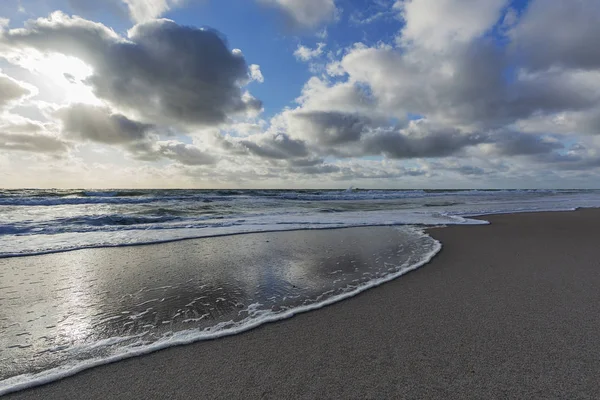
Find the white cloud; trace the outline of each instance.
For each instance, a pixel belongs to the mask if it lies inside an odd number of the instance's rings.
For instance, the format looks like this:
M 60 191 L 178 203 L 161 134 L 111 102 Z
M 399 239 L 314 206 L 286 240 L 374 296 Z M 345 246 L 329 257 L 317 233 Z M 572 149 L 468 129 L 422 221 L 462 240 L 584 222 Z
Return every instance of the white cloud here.
M 316 58 L 323 54 L 323 50 L 326 46 L 326 44 L 321 42 L 318 43 L 316 48 L 312 49 L 303 45 L 298 45 L 297 49 L 295 50 L 294 55 L 298 60 L 305 61 L 309 61 L 314 58 Z
M 261 71 L 260 66 L 256 64 L 253 64 L 249 66 L 249 73 L 252 81 L 256 81 L 260 83 L 264 83 L 264 77 Z
M 328 35 L 328 33 L 327 28 L 323 28 L 323 29 L 316 33 L 315 36 L 320 39 L 323 40 L 327 39 Z
M 127 4 L 132 19 L 136 22 L 145 22 L 156 18 L 162 15 L 169 10 L 172 4 L 176 4 L 178 1 L 168 0 L 122 0 Z
M 377 108 L 377 104 L 373 98 L 360 86 L 351 81 L 333 84 L 323 79 L 316 77 L 312 77 L 304 86 L 300 96 L 295 100 L 301 105 L 303 110 L 310 111 L 333 111 L 351 113 L 358 112 L 372 116 L 378 115 Z
M 398 0 L 393 7 L 398 9 L 402 18 L 405 22 L 399 42 L 404 45 L 412 44 L 426 49 L 443 51 L 448 49 L 454 42 L 461 43 L 468 42 L 481 35 L 493 26 L 500 17 L 503 10 L 510 0 Z

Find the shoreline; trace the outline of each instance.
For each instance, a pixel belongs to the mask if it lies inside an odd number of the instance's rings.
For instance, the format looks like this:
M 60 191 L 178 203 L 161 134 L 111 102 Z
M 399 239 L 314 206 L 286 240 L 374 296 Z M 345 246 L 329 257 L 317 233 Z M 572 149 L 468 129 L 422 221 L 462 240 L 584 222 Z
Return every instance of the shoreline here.
M 417 288 L 431 293 L 431 285 L 448 290 L 455 288 L 442 284 L 449 278 L 489 285 L 490 292 L 482 293 L 469 286 L 464 288 L 474 310 L 483 304 L 493 308 L 482 295 L 493 294 L 519 284 L 510 276 L 499 276 L 496 269 L 488 267 L 491 276 L 476 276 L 473 263 L 509 264 L 515 254 L 507 244 L 522 246 L 515 238 L 519 232 L 535 247 L 543 247 L 546 253 L 544 261 L 551 264 L 557 260 L 556 248 L 570 239 L 569 254 L 575 251 L 572 236 L 585 236 L 576 225 L 586 225 L 588 234 L 593 225 L 587 219 L 600 220 L 600 209 L 584 209 L 576 211 L 486 215 L 478 218 L 492 219 L 492 225 L 466 226 L 449 226 L 442 229 L 426 229 L 427 233 L 441 241 L 444 247 L 427 266 L 390 282 L 314 312 L 297 314 L 294 318 L 262 325 L 239 335 L 181 346 L 91 369 L 61 381 L 11 394 L 7 398 L 72 398 L 90 387 L 89 398 L 148 398 L 148 388 L 159 387 L 163 393 L 182 398 L 193 396 L 193 388 L 200 389 L 197 382 L 189 382 L 182 364 L 190 365 L 193 375 L 201 370 L 204 381 L 212 390 L 206 397 L 239 397 L 249 388 L 250 397 L 271 396 L 314 397 L 321 393 L 334 395 L 333 388 L 350 395 L 371 393 L 377 397 L 404 393 L 400 389 L 409 384 L 406 380 L 387 371 L 380 371 L 387 384 L 379 385 L 377 390 L 363 391 L 381 381 L 360 365 L 347 365 L 347 358 L 365 362 L 372 367 L 395 367 L 405 371 L 406 362 L 413 364 L 421 371 L 440 372 L 421 357 L 423 349 L 407 346 L 412 357 L 397 359 L 381 352 L 382 348 L 394 355 L 395 345 L 403 346 L 402 340 L 389 342 L 386 331 L 399 339 L 409 337 L 410 328 L 389 319 L 395 309 L 405 317 L 405 322 L 430 327 L 419 332 L 428 334 L 437 333 L 445 321 L 454 309 L 436 301 L 435 295 L 426 298 Z M 299 361 L 298 376 L 320 380 L 322 392 L 300 389 L 294 376 L 276 379 L 277 383 L 267 379 L 251 367 L 253 360 L 258 361 L 267 376 L 272 376 L 294 360 Z M 455 363 L 440 337 L 433 341 L 422 340 L 422 348 L 434 343 L 445 356 L 439 360 L 448 367 Z M 417 305 L 419 300 L 438 318 L 422 317 L 412 309 L 396 303 Z M 507 251 L 491 258 L 488 251 L 499 251 L 491 242 L 501 240 Z M 550 239 L 558 240 L 558 244 L 551 247 L 537 236 L 532 239 L 527 230 Z M 469 248 L 466 242 L 487 237 L 488 243 L 478 247 Z M 448 387 L 431 392 L 428 385 L 427 396 L 448 395 Z M 485 329 L 478 320 L 465 312 L 465 321 Z M 368 343 L 365 329 L 372 334 L 372 340 L 383 344 L 380 349 Z M 285 354 L 276 351 L 265 343 L 266 339 L 276 342 Z M 465 325 L 466 334 L 461 340 L 476 338 L 475 332 Z M 359 353 L 362 357 L 331 351 L 330 347 Z M 292 337 L 292 357 L 282 349 L 291 344 L 282 339 Z M 357 318 L 356 312 L 370 324 L 353 323 L 347 319 Z M 503 288 L 493 285 L 492 276 L 509 284 Z M 348 385 L 354 389 L 336 387 L 340 380 L 351 379 Z M 594 260 L 588 247 L 582 256 L 588 263 Z M 480 353 L 478 363 L 488 365 L 488 357 Z M 201 357 L 203 363 L 193 359 L 193 352 L 210 357 Z M 453 267 L 458 275 L 439 276 L 441 270 L 449 274 Z M 419 391 L 405 391 L 406 397 L 417 396 Z M 126 384 L 127 380 L 138 382 L 133 389 Z M 516 299 L 500 297 L 513 306 Z M 456 298 L 450 298 L 448 303 L 460 306 Z M 249 366 L 249 370 L 240 369 L 236 362 Z M 169 373 L 171 369 L 183 372 L 182 376 Z M 465 356 L 461 351 L 452 353 L 460 359 Z M 559 225 L 563 228 L 551 232 L 547 229 Z M 456 340 L 456 331 L 451 331 L 446 333 Z M 523 262 L 540 256 L 532 253 Z M 590 279 L 600 279 L 599 274 L 591 274 Z M 109 386 L 114 390 L 104 393 L 104 386 Z M 359 369 L 363 374 L 353 374 L 352 369 Z M 339 364 L 345 365 L 345 369 L 334 368 Z M 228 374 L 228 366 L 237 372 Z M 249 381 L 258 381 L 258 385 L 249 385 Z M 312 333 L 316 340 L 305 338 Z M 596 384 L 594 394 L 600 393 Z M 379 307 L 383 301 L 388 307 Z M 452 372 L 442 368 L 447 375 Z M 594 327 L 600 325 L 595 319 Z
M 496 212 L 480 214 L 453 216 L 462 218 L 466 220 L 474 220 L 481 221 L 481 224 L 468 223 L 462 224 L 441 224 L 437 225 L 401 223 L 353 225 L 333 227 L 313 228 L 299 228 L 275 230 L 268 230 L 226 233 L 214 234 L 206 236 L 197 236 L 169 239 L 161 241 L 157 241 L 133 243 L 126 243 L 114 245 L 86 246 L 70 249 L 52 250 L 29 253 L 13 253 L 0 256 L 0 259 L 39 256 L 72 252 L 74 251 L 94 249 L 106 249 L 126 247 L 132 247 L 165 244 L 211 238 L 229 237 L 243 235 L 311 231 L 323 231 L 358 228 L 394 227 L 413 226 L 422 229 L 426 232 L 430 229 L 444 228 L 450 226 L 461 226 L 488 225 L 487 221 L 484 217 L 491 216 L 520 214 L 539 213 L 573 212 L 583 209 L 593 209 L 600 208 L 600 207 L 577 207 L 570 209 L 544 210 L 526 210 L 515 212 L 511 211 L 503 212 Z
M 263 325 L 287 319 L 299 314 L 319 309 L 357 295 L 362 292 L 397 278 L 428 263 L 441 250 L 441 244 L 419 229 L 397 229 L 387 226 L 288 231 L 282 235 L 274 235 L 270 232 L 250 235 L 234 235 L 226 237 L 216 237 L 185 243 L 179 241 L 156 246 L 148 244 L 142 248 L 127 246 L 119 248 L 82 249 L 77 253 L 60 253 L 35 257 L 28 263 L 19 258 L 7 267 L 15 269 L 55 271 L 53 267 L 79 262 L 83 259 L 93 259 L 95 266 L 88 274 L 126 264 L 127 270 L 136 272 L 119 276 L 120 287 L 131 280 L 157 279 L 163 274 L 165 265 L 159 262 L 149 276 L 144 270 L 157 263 L 153 260 L 168 257 L 167 271 L 194 268 L 194 273 L 203 275 L 203 293 L 196 293 L 181 303 L 194 303 L 198 294 L 209 294 L 211 290 L 210 270 L 205 270 L 206 260 L 200 260 L 199 254 L 205 252 L 216 254 L 226 253 L 224 257 L 215 256 L 208 264 L 229 265 L 229 270 L 246 271 L 254 265 L 267 275 L 275 291 L 278 283 L 270 271 L 273 263 L 285 266 L 289 263 L 295 266 L 288 271 L 301 281 L 304 274 L 318 285 L 318 275 L 325 274 L 333 265 L 335 275 L 345 269 L 354 269 L 356 259 L 370 278 L 358 280 L 358 275 L 353 275 L 352 288 L 345 291 L 338 291 L 330 297 L 324 295 L 332 290 L 319 294 L 320 300 L 303 304 L 297 304 L 284 311 L 270 312 L 259 306 L 257 317 L 240 320 L 230 326 L 213 330 L 191 329 L 175 330 L 163 340 L 148 343 L 139 347 L 131 347 L 99 359 L 90 359 L 78 364 L 46 370 L 24 382 L 16 381 L 4 387 L 0 384 L 0 396 L 64 379 L 91 368 L 122 361 L 134 357 L 138 357 L 171 348 L 243 333 Z M 418 254 L 422 258 L 415 260 L 400 257 L 393 258 L 394 252 L 399 251 L 406 256 L 413 253 L 402 246 L 410 245 L 410 241 L 402 242 L 404 233 L 415 242 L 427 238 L 419 247 L 422 251 L 426 245 L 429 251 Z M 377 264 L 380 257 L 399 267 L 391 269 L 387 266 L 384 275 L 370 275 L 370 269 L 374 265 L 362 264 L 367 257 L 371 263 Z M 177 295 L 172 282 L 161 282 L 160 288 Z M 133 287 L 123 293 L 128 297 L 139 288 Z M 339 266 L 341 258 L 346 259 L 346 267 Z M 25 375 L 18 375 L 1 383 L 8 382 Z M 295 278 L 291 275 L 287 283 L 291 285 Z M 140 299 L 143 304 L 155 301 Z M 233 293 L 220 293 L 229 298 Z M 254 248 L 268 246 L 256 252 Z M 85 282 L 76 282 L 80 286 L 86 286 Z M 214 321 L 212 326 L 218 327 L 218 321 Z M 363 236 L 368 236 L 370 240 L 364 241 Z M 112 320 L 115 316 L 108 316 L 107 320 Z M 141 315 L 146 314 L 142 306 Z M 125 309 L 126 315 L 132 311 Z M 245 265 L 239 264 L 242 258 Z M 95 297 L 92 291 L 89 296 Z M 185 253 L 185 257 L 178 256 Z

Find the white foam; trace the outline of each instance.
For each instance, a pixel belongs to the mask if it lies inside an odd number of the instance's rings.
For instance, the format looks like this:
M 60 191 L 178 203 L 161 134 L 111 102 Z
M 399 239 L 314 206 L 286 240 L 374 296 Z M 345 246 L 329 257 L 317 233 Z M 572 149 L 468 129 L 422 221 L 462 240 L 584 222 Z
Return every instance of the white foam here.
M 28 206 L 13 207 L 0 228 L 0 258 L 43 254 L 88 248 L 111 247 L 161 243 L 179 240 L 247 233 L 285 231 L 303 229 L 323 229 L 364 226 L 423 224 L 428 225 L 471 224 L 483 222 L 470 220 L 464 217 L 492 214 L 537 211 L 560 211 L 583 207 L 600 207 L 600 191 L 565 192 L 561 191 L 463 191 L 457 192 L 375 191 L 273 192 L 238 193 L 230 196 L 219 196 L 211 193 L 181 195 L 171 192 L 155 192 L 152 196 L 110 197 L 112 192 L 94 197 L 51 197 L 50 201 L 121 201 L 118 212 L 110 205 L 75 206 L 65 204 L 48 209 Z M 226 204 L 228 207 L 216 206 L 215 214 L 205 213 L 197 205 L 208 199 L 227 199 L 213 204 Z M 149 211 L 167 209 L 176 214 L 139 214 L 140 209 L 148 212 L 148 208 L 135 205 L 142 202 L 153 203 Z M 24 198 L 0 196 L 1 201 L 46 201 L 46 197 L 32 197 Z M 344 210 L 342 204 L 368 208 L 362 211 Z M 373 211 L 370 205 L 373 199 L 376 207 L 385 208 Z M 236 209 L 232 215 L 229 210 L 230 206 Z M 407 207 L 403 199 L 411 200 Z M 329 213 L 324 212 L 332 205 Z M 65 213 L 71 217 L 64 218 Z
M 276 214 L 270 215 L 250 216 L 242 220 L 236 218 L 232 220 L 204 220 L 197 226 L 170 224 L 171 229 L 167 229 L 163 226 L 145 226 L 143 229 L 95 232 L 77 232 L 16 236 L 8 235 L 0 236 L 0 257 L 8 257 L 37 255 L 91 248 L 110 247 L 119 247 L 136 245 L 165 243 L 173 241 L 249 233 L 274 232 L 300 230 L 323 229 L 369 226 L 426 225 L 451 225 L 484 224 L 486 222 L 437 212 L 405 210 L 382 210 L 380 211 L 351 211 L 325 215 L 317 213 L 300 213 L 284 215 Z
M 84 370 L 98 366 L 123 360 L 128 358 L 142 355 L 170 347 L 188 344 L 204 340 L 213 339 L 236 334 L 255 328 L 263 324 L 289 318 L 299 313 L 315 310 L 323 307 L 354 296 L 366 290 L 380 285 L 416 269 L 428 263 L 442 249 L 442 244 L 428 235 L 422 230 L 415 228 L 414 232 L 432 240 L 432 250 L 428 253 L 424 254 L 418 262 L 407 266 L 394 273 L 371 280 L 351 290 L 312 304 L 301 306 L 277 313 L 269 310 L 260 309 L 261 304 L 255 303 L 248 306 L 246 310 L 248 317 L 240 322 L 223 322 L 202 331 L 193 329 L 175 332 L 154 343 L 148 344 L 137 342 L 127 347 L 120 347 L 120 353 L 102 358 L 91 359 L 47 370 L 34 374 L 25 374 L 9 378 L 0 382 L 0 396 L 10 393 L 49 383 L 78 373 Z M 101 344 L 90 345 L 96 347 L 124 342 L 136 337 L 120 337 L 107 339 Z

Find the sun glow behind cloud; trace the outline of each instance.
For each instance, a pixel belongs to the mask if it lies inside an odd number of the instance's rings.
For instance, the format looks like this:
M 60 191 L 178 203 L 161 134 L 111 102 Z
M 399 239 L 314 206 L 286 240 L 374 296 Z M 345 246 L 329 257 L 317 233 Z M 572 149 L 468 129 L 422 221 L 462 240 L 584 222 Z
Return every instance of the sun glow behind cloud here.
M 50 86 L 55 87 L 56 91 L 60 93 L 65 103 L 83 103 L 97 105 L 103 104 L 94 94 L 92 88 L 86 83 L 86 79 L 90 77 L 93 73 L 93 69 L 83 61 L 78 58 L 57 53 L 51 53 L 47 54 L 39 52 L 29 52 L 14 56 L 18 59 L 18 65 L 26 69 Z

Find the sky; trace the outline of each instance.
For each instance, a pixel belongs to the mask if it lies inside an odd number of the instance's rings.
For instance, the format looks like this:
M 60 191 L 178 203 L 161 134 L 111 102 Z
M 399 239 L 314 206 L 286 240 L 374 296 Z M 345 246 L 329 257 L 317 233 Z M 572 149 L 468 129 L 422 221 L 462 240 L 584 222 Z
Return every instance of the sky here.
M 0 7 L 0 187 L 79 188 L 441 188 L 600 188 L 600 2 L 594 0 L 39 0 L 2 0 Z

